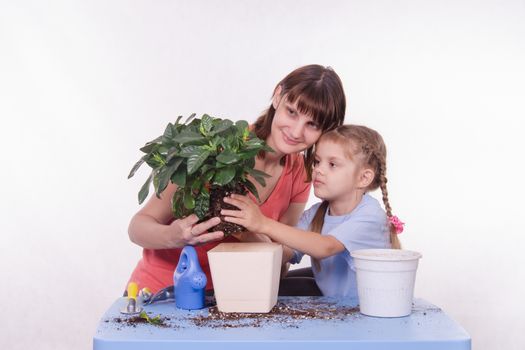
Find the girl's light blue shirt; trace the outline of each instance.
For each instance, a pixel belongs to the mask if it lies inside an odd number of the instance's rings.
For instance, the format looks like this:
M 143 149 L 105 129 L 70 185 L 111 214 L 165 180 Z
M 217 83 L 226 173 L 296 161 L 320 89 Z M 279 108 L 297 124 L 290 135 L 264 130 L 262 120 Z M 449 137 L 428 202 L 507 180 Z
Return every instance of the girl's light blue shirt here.
M 312 268 L 317 285 L 325 296 L 342 296 L 357 297 L 357 290 L 355 268 L 350 252 L 358 249 L 381 248 L 390 248 L 389 230 L 387 224 L 386 215 L 377 200 L 366 193 L 359 204 L 351 213 L 341 216 L 330 216 L 327 210 L 321 235 L 331 235 L 341 242 L 345 247 L 344 251 L 336 255 L 320 260 L 320 270 L 313 266 Z M 317 203 L 303 213 L 296 228 L 308 231 L 311 222 L 317 210 L 321 203 Z M 291 263 L 299 263 L 304 254 L 295 250 Z

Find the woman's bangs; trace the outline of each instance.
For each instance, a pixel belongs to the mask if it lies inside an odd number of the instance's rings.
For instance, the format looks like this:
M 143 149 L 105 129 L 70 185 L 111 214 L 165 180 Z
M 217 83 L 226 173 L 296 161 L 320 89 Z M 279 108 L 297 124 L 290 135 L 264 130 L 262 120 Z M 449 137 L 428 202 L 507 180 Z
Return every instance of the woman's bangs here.
M 323 131 L 336 127 L 338 123 L 334 120 L 334 100 L 328 97 L 325 91 L 314 91 L 311 89 L 300 89 L 298 87 L 292 89 L 286 93 L 286 99 L 291 103 L 297 103 L 297 108 L 300 113 L 311 116 L 315 123 L 318 124 Z

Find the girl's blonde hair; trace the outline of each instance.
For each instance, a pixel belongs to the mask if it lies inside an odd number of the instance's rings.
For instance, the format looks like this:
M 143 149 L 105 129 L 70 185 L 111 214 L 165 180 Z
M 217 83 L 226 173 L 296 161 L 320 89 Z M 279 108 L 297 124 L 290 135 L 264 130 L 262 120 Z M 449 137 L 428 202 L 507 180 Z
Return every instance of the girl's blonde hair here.
M 390 221 L 392 214 L 392 209 L 389 202 L 387 188 L 386 165 L 386 147 L 380 134 L 374 130 L 364 126 L 354 125 L 343 125 L 322 135 L 318 143 L 328 140 L 343 145 L 347 151 L 347 156 L 351 159 L 358 159 L 362 166 L 371 168 L 374 172 L 374 179 L 366 189 L 366 192 L 375 190 L 381 188 L 383 202 L 388 220 L 390 235 L 390 241 L 392 249 L 400 249 L 401 245 L 394 226 Z M 310 230 L 314 232 L 321 232 L 324 222 L 324 217 L 328 208 L 328 201 L 323 201 L 315 214 L 310 226 Z M 318 262 L 314 262 L 318 268 Z
M 331 130 L 343 124 L 346 106 L 346 98 L 344 92 L 342 83 L 339 77 L 332 68 L 319 65 L 308 65 L 296 69 L 290 73 L 282 80 L 277 85 L 274 90 L 274 94 L 281 88 L 280 96 L 284 97 L 291 103 L 297 102 L 299 112 L 312 116 L 313 120 L 317 123 L 323 132 Z M 271 104 L 270 106 L 256 121 L 254 125 L 254 132 L 258 138 L 265 140 L 269 137 L 273 120 L 276 110 Z M 307 181 L 311 181 L 311 176 L 313 160 L 313 146 L 303 152 L 305 168 L 307 173 Z M 265 153 L 263 150 L 258 156 L 262 158 L 265 158 Z

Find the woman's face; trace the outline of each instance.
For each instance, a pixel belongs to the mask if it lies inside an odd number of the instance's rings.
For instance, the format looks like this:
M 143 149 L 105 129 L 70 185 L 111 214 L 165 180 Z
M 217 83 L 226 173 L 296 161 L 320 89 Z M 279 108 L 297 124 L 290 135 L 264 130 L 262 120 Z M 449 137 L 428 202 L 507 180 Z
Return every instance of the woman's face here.
M 300 152 L 312 146 L 318 140 L 322 133 L 318 124 L 309 116 L 298 111 L 296 103 L 290 103 L 285 96 L 280 96 L 279 91 L 277 91 L 272 102 L 273 106 L 276 110 L 272 123 L 270 135 L 267 140 L 268 145 L 273 148 L 276 152 L 284 154 L 290 154 Z

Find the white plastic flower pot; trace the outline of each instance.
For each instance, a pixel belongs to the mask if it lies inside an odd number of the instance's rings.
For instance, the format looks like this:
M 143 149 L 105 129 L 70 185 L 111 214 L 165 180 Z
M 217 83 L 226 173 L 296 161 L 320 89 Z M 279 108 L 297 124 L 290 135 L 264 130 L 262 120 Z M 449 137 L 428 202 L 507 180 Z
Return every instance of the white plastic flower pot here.
M 350 253 L 354 260 L 356 271 L 358 295 L 361 313 L 369 316 L 382 317 L 401 317 L 411 315 L 413 296 L 418 261 L 422 256 L 419 252 L 395 249 L 364 249 L 354 251 Z
M 218 311 L 228 312 L 267 313 L 276 305 L 280 277 L 282 254 L 282 245 L 274 243 L 222 243 L 209 251 L 208 256 Z

